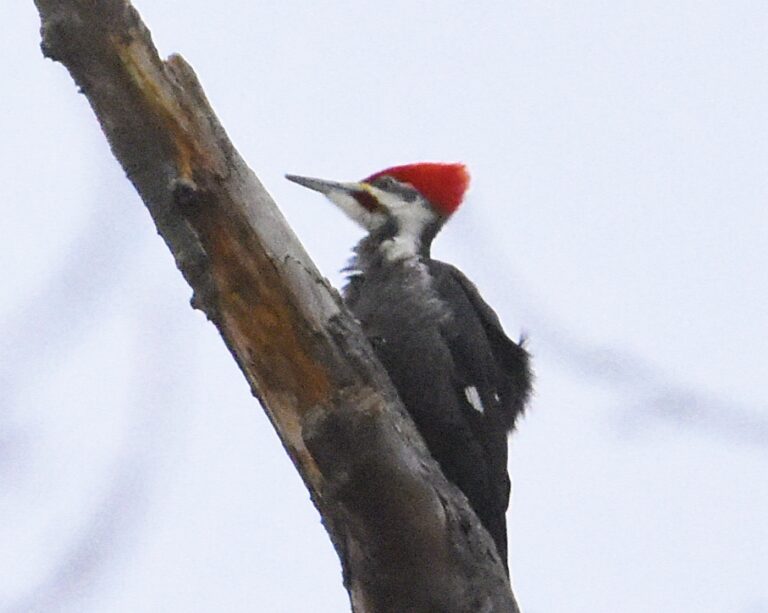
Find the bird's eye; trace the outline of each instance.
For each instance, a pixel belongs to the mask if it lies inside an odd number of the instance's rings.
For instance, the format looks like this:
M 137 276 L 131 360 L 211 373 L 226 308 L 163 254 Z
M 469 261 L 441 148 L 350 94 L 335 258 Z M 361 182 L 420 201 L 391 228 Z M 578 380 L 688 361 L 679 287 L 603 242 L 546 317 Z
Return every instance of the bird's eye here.
M 413 202 L 417 200 L 419 196 L 419 192 L 415 189 L 407 185 L 403 185 L 400 190 L 400 194 L 403 199 L 408 202 Z
M 393 177 L 385 175 L 379 178 L 375 181 L 376 186 L 382 189 L 388 190 L 394 188 L 398 183 Z
M 397 195 L 405 201 L 408 202 L 413 202 L 417 200 L 419 196 L 419 192 L 409 184 L 403 183 L 392 177 L 387 175 L 385 175 L 375 180 L 374 185 L 380 189 Z

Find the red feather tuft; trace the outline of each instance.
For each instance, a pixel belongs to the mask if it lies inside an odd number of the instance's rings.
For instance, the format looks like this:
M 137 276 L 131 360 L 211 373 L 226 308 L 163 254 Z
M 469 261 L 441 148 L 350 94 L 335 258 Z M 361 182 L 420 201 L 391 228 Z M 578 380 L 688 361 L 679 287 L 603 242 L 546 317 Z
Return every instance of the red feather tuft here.
M 433 163 L 425 162 L 396 166 L 380 171 L 366 178 L 363 182 L 370 182 L 382 176 L 390 176 L 401 182 L 410 184 L 417 190 L 444 216 L 449 216 L 459 207 L 469 184 L 470 176 L 464 164 L 458 163 Z

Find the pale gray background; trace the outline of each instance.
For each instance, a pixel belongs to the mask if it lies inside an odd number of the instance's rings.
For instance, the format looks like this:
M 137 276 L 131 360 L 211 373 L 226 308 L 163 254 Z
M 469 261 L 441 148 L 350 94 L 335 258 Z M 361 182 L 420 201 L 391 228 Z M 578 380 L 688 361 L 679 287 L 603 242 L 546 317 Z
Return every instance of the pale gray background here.
M 335 283 L 359 231 L 319 197 L 282 179 L 285 172 L 352 180 L 391 164 L 422 160 L 465 161 L 474 175 L 470 196 L 436 244 L 437 255 L 464 268 L 498 310 L 511 334 L 528 331 L 538 376 L 537 395 L 510 446 L 515 498 L 509 513 L 513 583 L 525 613 L 768 613 L 768 368 L 768 273 L 768 5 L 764 2 L 608 2 L 219 2 L 137 1 L 163 56 L 178 50 L 192 63 L 230 136 L 278 202 L 319 267 Z M 3 3 L 0 43 L 1 155 L 0 424 L 0 611 L 223 611 L 332 612 L 349 610 L 335 555 L 301 483 L 213 327 L 187 305 L 190 293 L 65 70 L 39 56 L 38 18 L 30 0 Z

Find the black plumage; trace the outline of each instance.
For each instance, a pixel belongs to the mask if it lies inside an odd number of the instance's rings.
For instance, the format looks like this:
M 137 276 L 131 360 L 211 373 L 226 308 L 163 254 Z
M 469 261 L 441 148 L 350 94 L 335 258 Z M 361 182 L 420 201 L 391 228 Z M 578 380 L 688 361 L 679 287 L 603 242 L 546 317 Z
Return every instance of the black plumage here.
M 381 244 L 395 230 L 384 228 L 361 241 L 349 269 L 350 279 L 344 293 L 346 303 L 359 321 L 433 456 L 438 462 L 447 478 L 461 489 L 493 539 L 506 567 L 507 543 L 505 513 L 509 503 L 510 485 L 507 469 L 507 436 L 524 407 L 531 385 L 528 355 L 521 343 L 515 343 L 506 336 L 496 314 L 484 301 L 473 284 L 454 266 L 429 258 L 429 243 L 424 244 L 418 257 L 391 261 L 382 255 Z M 469 388 L 476 389 L 483 411 L 479 411 L 467 397 Z

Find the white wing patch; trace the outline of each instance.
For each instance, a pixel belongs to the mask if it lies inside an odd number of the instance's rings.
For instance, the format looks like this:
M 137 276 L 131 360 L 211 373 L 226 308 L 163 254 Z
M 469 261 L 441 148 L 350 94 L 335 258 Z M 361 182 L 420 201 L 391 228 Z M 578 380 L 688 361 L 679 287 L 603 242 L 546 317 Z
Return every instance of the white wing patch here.
M 484 414 L 484 407 L 478 391 L 475 386 L 468 386 L 464 388 L 464 393 L 467 400 L 472 407 L 481 414 Z

